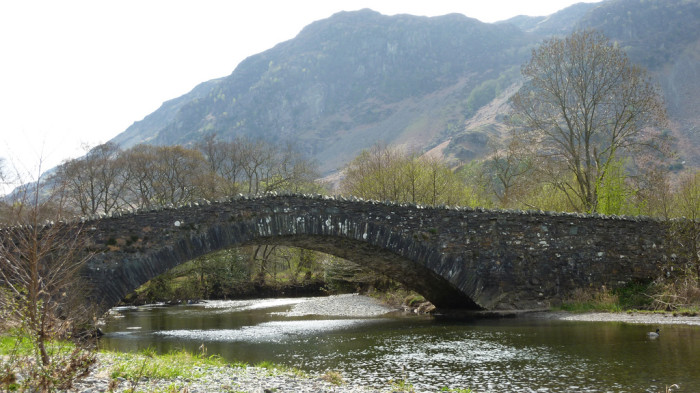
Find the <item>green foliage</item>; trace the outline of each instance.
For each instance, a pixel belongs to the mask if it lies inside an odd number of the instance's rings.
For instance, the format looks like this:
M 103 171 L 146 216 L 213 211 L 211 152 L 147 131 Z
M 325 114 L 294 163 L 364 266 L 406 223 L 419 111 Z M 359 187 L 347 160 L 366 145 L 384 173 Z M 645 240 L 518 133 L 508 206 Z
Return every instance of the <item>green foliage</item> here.
M 487 190 L 491 185 L 490 180 L 484 176 L 484 162 L 475 160 L 461 166 L 461 167 L 457 169 L 456 174 L 463 183 L 468 191 L 468 201 L 467 206 L 475 207 L 476 206 L 488 208 L 499 207 L 490 196 Z
M 404 299 L 403 304 L 404 304 L 410 307 L 414 307 L 421 303 L 425 302 L 426 300 L 422 295 L 416 294 L 411 294 Z
M 345 382 L 343 378 L 341 373 L 336 371 L 326 371 L 321 377 L 321 379 L 334 385 L 339 386 L 344 384 Z
M 447 164 L 436 159 L 430 159 L 402 152 L 396 149 L 375 145 L 372 149 L 363 151 L 345 168 L 345 176 L 340 186 L 343 193 L 368 199 L 407 202 L 428 205 L 467 205 L 474 200 L 471 196 L 475 193 L 468 188 Z
M 389 382 L 391 387 L 392 391 L 396 393 L 415 393 L 415 389 L 412 383 L 409 382 L 405 379 L 401 379 L 396 381 L 392 380 Z
M 151 280 L 146 284 L 145 294 L 146 300 L 150 303 L 166 299 L 171 299 L 173 292 L 171 276 L 168 273 L 158 276 Z
M 115 379 L 120 377 L 133 381 L 137 381 L 141 378 L 167 379 L 182 378 L 197 378 L 203 375 L 197 367 L 207 366 L 224 367 L 227 363 L 217 356 L 208 357 L 185 351 L 176 351 L 158 355 L 151 349 L 147 349 L 139 353 L 106 352 L 113 361 L 110 373 L 111 378 Z
M 264 247 L 253 247 L 233 248 L 212 253 L 182 264 L 148 282 L 127 297 L 128 302 L 137 303 L 163 301 L 174 301 L 190 299 L 225 299 L 254 294 L 274 292 L 285 292 L 285 288 L 306 291 L 320 290 L 321 285 L 319 281 L 323 276 L 323 261 L 332 257 L 320 253 L 299 248 L 276 246 Z
M 618 312 L 625 310 L 645 310 L 651 308 L 653 299 L 651 295 L 654 291 L 654 286 L 650 283 L 631 282 L 619 288 L 612 290 L 606 288 L 585 290 L 581 289 L 574 291 L 569 298 L 559 308 L 566 311 L 573 312 L 589 312 L 593 311 Z
M 250 275 L 248 268 L 245 263 L 247 256 L 240 252 L 240 249 L 229 249 L 206 255 L 191 262 L 187 271 L 189 287 L 193 290 L 197 290 L 199 296 L 194 297 L 210 298 L 212 297 L 225 298 L 231 295 L 235 291 L 236 287 L 247 281 Z M 186 270 L 186 267 L 180 270 Z
M 630 309 L 649 309 L 652 304 L 652 297 L 649 295 L 652 290 L 652 283 L 630 282 L 624 286 L 616 289 L 614 292 L 617 296 L 619 305 L 621 309 L 629 310 Z
M 19 331 L 10 331 L 9 334 L 4 334 L 0 336 L 0 355 L 4 356 L 12 354 L 27 355 L 31 355 L 33 352 L 33 348 L 32 343 L 28 337 L 24 336 L 18 335 Z
M 494 80 L 487 80 L 482 83 L 471 91 L 466 101 L 466 108 L 469 114 L 475 113 L 478 109 L 492 101 L 500 91 L 500 87 L 498 81 Z
M 44 342 L 45 351 L 51 362 L 45 365 L 37 361 L 41 355 L 37 348 L 36 340 L 22 328 L 0 336 L 0 389 L 7 391 L 56 391 L 70 386 L 74 381 L 87 375 L 90 368 L 96 359 L 93 351 L 87 350 L 70 342 L 59 340 L 48 340 Z
M 577 211 L 577 209 L 572 203 L 568 196 L 564 191 L 552 184 L 548 183 L 543 183 L 534 189 L 532 193 L 523 198 L 524 205 L 530 208 L 547 211 L 555 211 L 566 212 Z
M 188 391 L 185 385 L 178 384 L 174 383 L 171 383 L 171 384 L 165 387 L 154 389 L 156 390 L 149 390 L 148 393 L 185 393 Z M 141 392 L 140 390 L 139 393 Z
M 627 183 L 627 177 L 624 160 L 617 160 L 608 162 L 608 167 L 603 178 L 598 179 L 596 195 L 598 199 L 597 206 L 598 212 L 602 214 L 615 215 L 620 215 L 625 214 L 632 215 L 638 212 L 631 204 L 634 194 Z

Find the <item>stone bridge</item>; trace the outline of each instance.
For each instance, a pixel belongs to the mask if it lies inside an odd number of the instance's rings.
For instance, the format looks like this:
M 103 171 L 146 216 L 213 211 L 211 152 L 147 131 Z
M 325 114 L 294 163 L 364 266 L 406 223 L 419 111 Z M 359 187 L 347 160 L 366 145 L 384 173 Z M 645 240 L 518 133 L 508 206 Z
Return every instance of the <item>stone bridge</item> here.
M 659 275 L 665 258 L 665 230 L 662 223 L 651 219 L 610 217 L 536 212 L 500 211 L 467 208 L 427 207 L 321 196 L 269 196 L 260 197 L 238 197 L 223 201 L 197 203 L 182 207 L 115 215 L 84 222 L 83 231 L 88 237 L 88 247 L 97 253 L 82 271 L 95 290 L 94 299 L 105 310 L 147 281 L 182 263 L 221 249 L 252 244 L 272 244 L 301 247 L 330 254 L 353 261 L 390 277 L 420 293 L 440 308 L 481 309 L 543 308 L 564 298 L 577 288 L 617 287 L 634 280 L 649 280 Z

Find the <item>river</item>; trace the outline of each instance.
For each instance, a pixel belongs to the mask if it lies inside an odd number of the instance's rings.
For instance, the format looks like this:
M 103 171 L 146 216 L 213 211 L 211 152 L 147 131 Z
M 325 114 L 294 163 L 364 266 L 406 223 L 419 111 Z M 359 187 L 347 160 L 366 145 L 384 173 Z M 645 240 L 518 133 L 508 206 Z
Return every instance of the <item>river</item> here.
M 700 392 L 700 326 L 672 325 L 661 326 L 615 322 L 582 322 L 527 317 L 452 321 L 393 312 L 362 296 L 342 295 L 337 297 L 208 302 L 196 305 L 127 307 L 114 309 L 103 328 L 105 335 L 100 342 L 102 348 L 124 351 L 134 351 L 149 347 L 161 352 L 177 349 L 196 351 L 204 344 L 208 354 L 219 354 L 228 360 L 252 362 L 273 361 L 313 372 L 340 371 L 346 380 L 377 388 L 386 388 L 391 380 L 406 380 L 419 391 L 437 391 L 442 388 L 470 388 L 477 392 L 662 392 L 672 383 L 680 386 L 673 392 Z M 661 327 L 661 336 L 650 339 L 646 333 Z

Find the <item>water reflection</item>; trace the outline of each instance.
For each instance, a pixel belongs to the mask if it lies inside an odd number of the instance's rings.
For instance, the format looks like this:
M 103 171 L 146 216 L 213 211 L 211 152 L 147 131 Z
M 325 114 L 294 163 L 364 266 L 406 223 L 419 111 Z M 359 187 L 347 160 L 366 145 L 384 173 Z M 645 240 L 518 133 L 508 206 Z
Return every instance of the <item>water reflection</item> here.
M 326 334 L 334 330 L 346 329 L 355 325 L 372 323 L 372 320 L 363 320 L 345 319 L 343 320 L 316 320 L 294 321 L 280 321 L 264 322 L 254 326 L 244 326 L 238 329 L 194 330 L 177 330 L 159 331 L 155 333 L 172 338 L 181 339 L 205 341 L 272 343 L 281 343 L 291 340 L 299 340 L 306 336 L 315 336 L 321 334 Z
M 425 318 L 394 315 L 367 318 L 285 317 L 284 313 L 292 308 L 292 301 L 282 301 L 221 302 L 202 306 L 155 307 L 120 310 L 124 317 L 110 320 L 102 343 L 104 347 L 128 351 L 151 347 L 163 352 L 183 348 L 195 351 L 204 342 L 210 354 L 218 353 L 230 360 L 241 360 L 253 363 L 268 360 L 321 372 L 327 369 L 342 370 L 346 379 L 386 388 L 388 380 L 406 379 L 422 391 L 434 391 L 442 387 L 471 388 L 481 392 L 660 392 L 669 384 L 681 385 L 679 392 L 700 392 L 700 327 L 667 325 L 662 328 L 662 336 L 653 341 L 645 334 L 655 326 L 625 324 L 515 319 L 509 320 L 478 320 L 466 322 L 445 322 Z

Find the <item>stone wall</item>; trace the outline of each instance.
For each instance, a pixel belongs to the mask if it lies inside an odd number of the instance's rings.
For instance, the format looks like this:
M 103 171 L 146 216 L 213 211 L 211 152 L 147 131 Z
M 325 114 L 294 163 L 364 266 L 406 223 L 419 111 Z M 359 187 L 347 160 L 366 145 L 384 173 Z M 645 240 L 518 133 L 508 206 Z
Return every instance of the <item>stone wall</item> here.
M 559 301 L 577 288 L 617 287 L 633 280 L 649 280 L 659 275 L 665 256 L 665 226 L 657 220 L 533 212 L 501 211 L 461 208 L 435 208 L 316 196 L 273 196 L 255 198 L 241 197 L 214 203 L 204 202 L 183 207 L 124 214 L 84 222 L 83 232 L 89 236 L 89 248 L 95 255 L 84 271 L 95 290 L 95 299 L 107 308 L 148 280 L 183 262 L 220 249 L 249 244 L 275 244 L 295 246 L 321 251 L 351 260 L 385 274 L 411 287 L 442 308 L 497 309 L 540 308 Z

